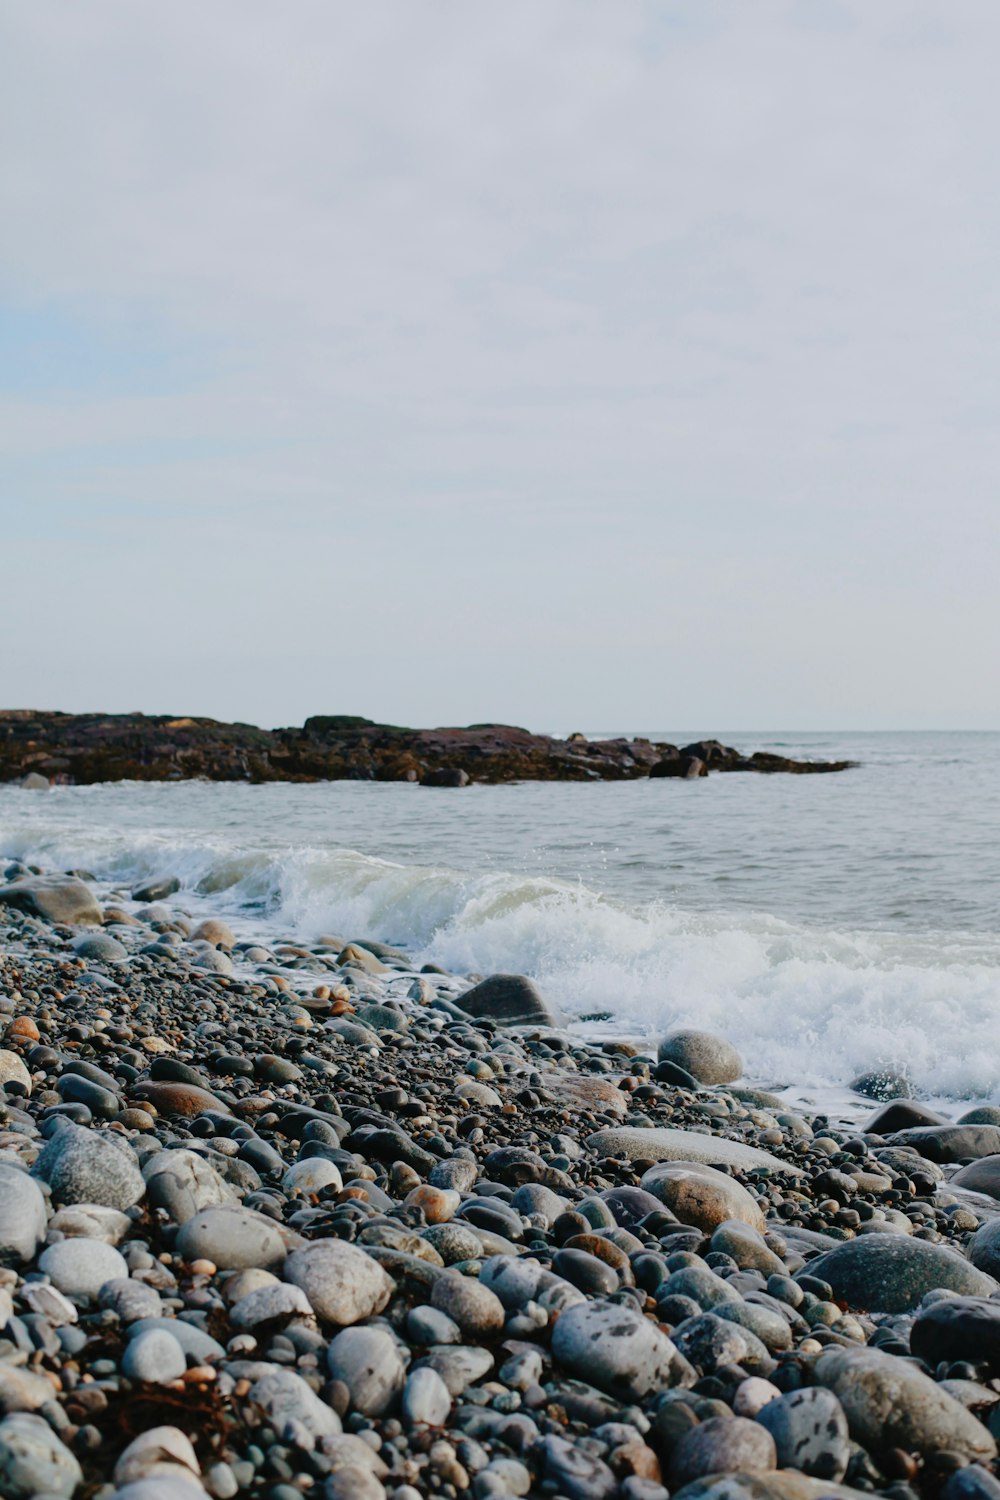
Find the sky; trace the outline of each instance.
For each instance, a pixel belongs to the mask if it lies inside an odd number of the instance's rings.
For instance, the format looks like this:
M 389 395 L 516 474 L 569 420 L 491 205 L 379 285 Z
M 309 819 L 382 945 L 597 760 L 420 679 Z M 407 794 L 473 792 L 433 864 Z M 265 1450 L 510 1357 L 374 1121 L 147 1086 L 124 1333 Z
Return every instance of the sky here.
M 211 0 L 0 0 L 0 706 L 200 714 L 278 726 L 337 711 L 413 725 L 499 720 L 564 731 L 579 727 L 1000 728 L 1000 438 L 1000 218 L 997 0 L 509 0 L 493 5 L 462 0 Z

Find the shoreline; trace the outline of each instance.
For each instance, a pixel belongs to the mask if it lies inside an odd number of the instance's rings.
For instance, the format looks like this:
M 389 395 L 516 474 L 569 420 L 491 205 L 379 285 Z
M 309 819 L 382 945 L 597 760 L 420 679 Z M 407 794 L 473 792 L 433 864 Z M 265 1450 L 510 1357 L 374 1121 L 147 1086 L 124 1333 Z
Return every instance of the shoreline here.
M 872 1106 L 868 1127 L 799 1112 L 741 1080 L 742 1062 L 724 1039 L 694 1032 L 663 1039 L 657 1061 L 627 1042 L 578 1037 L 562 1029 L 529 980 L 448 975 L 360 934 L 309 943 L 243 943 L 211 916 L 189 923 L 170 879 L 99 902 L 85 877 L 36 875 L 14 863 L 0 892 L 0 1267 L 0 1479 L 14 1496 L 37 1492 L 138 1500 L 323 1495 L 325 1500 L 545 1494 L 575 1500 L 749 1499 L 801 1500 L 874 1490 L 897 1499 L 991 1500 L 996 1448 L 990 1413 L 1000 1406 L 1000 1237 L 995 1198 L 976 1199 L 946 1180 L 949 1150 L 972 1162 L 962 1172 L 1000 1194 L 998 1123 L 934 1124 L 913 1100 Z M 10 1454 L 28 1433 L 33 1490 L 18 1488 Z

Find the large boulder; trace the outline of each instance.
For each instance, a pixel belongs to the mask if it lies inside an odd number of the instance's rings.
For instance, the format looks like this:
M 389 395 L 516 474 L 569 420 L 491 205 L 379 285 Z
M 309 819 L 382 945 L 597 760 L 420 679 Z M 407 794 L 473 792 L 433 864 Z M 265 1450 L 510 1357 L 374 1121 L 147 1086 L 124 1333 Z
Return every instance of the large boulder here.
M 992 1460 L 997 1454 L 996 1442 L 986 1427 L 954 1397 L 910 1362 L 876 1349 L 843 1347 L 826 1350 L 817 1360 L 815 1371 L 816 1382 L 838 1395 L 854 1439 L 875 1455 L 897 1448 L 909 1453 L 927 1454 L 944 1448 L 970 1460 Z
M 508 974 L 496 974 L 481 981 L 457 999 L 462 1011 L 473 1018 L 491 1020 L 503 1025 L 556 1025 L 556 1015 L 546 1002 L 535 984 L 525 976 Z
M 91 890 L 82 880 L 71 876 L 43 875 L 24 878 L 0 887 L 0 904 L 6 904 L 40 918 L 50 924 L 99 926 L 103 924 L 103 913 Z
M 918 1306 L 927 1292 L 942 1288 L 966 1296 L 988 1297 L 998 1289 L 997 1282 L 951 1248 L 903 1235 L 873 1234 L 851 1240 L 809 1262 L 805 1274 L 818 1277 L 831 1285 L 835 1299 L 859 1310 L 891 1313 L 908 1311 Z

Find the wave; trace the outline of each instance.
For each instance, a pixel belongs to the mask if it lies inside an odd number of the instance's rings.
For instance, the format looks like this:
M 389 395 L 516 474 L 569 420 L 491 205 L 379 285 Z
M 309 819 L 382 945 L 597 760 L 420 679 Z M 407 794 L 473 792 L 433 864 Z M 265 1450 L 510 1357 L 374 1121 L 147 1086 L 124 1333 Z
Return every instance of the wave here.
M 652 1038 L 672 1025 L 691 1024 L 723 1032 L 740 1049 L 750 1074 L 775 1086 L 829 1087 L 877 1065 L 902 1068 L 927 1097 L 1000 1099 L 1000 941 L 983 936 L 821 929 L 751 912 L 685 910 L 659 902 L 630 906 L 583 885 L 546 877 L 397 863 L 348 848 L 246 847 L 230 834 L 187 841 L 152 831 L 45 829 L 35 820 L 3 833 L 5 853 L 61 868 L 86 867 L 110 886 L 129 887 L 138 880 L 169 871 L 183 881 L 179 902 L 227 913 L 247 935 L 378 937 L 457 972 L 523 972 L 571 1016 L 610 1015 L 617 1033 Z

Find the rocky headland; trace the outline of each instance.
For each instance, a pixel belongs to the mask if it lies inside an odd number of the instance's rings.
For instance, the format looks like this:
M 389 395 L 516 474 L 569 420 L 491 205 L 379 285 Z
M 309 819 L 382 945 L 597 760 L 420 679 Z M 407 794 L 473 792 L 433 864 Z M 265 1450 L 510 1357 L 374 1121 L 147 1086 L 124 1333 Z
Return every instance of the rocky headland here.
M 624 780 L 648 777 L 696 779 L 715 771 L 807 774 L 845 771 L 850 761 L 800 761 L 761 751 L 748 756 L 713 739 L 682 746 L 639 739 L 588 740 L 580 733 L 563 740 L 506 725 L 475 725 L 464 728 L 410 729 L 348 716 L 310 717 L 301 728 L 264 729 L 203 718 L 0 710 L 0 781 L 83 784 L 124 780 L 154 781 L 201 778 L 219 781 L 314 781 L 348 779 L 418 782 L 429 786 L 460 786 L 475 782 Z
M 999 1500 L 1000 1388 L 1000 1110 L 979 1109 L 951 1122 L 905 1096 L 885 1100 L 861 1123 L 798 1112 L 744 1077 L 742 1059 L 725 1039 L 691 1030 L 666 1034 L 655 1051 L 624 1041 L 590 1042 L 566 1030 L 529 978 L 417 969 L 408 953 L 356 932 L 262 942 L 190 907 L 171 874 L 131 891 L 12 862 L 0 883 L 0 1495 L 85 1500 L 304 1500 L 459 1500 L 668 1500 L 806 1500 L 877 1493 L 895 1500 Z M 894 1083 L 876 1071 L 860 1085 L 884 1096 Z

